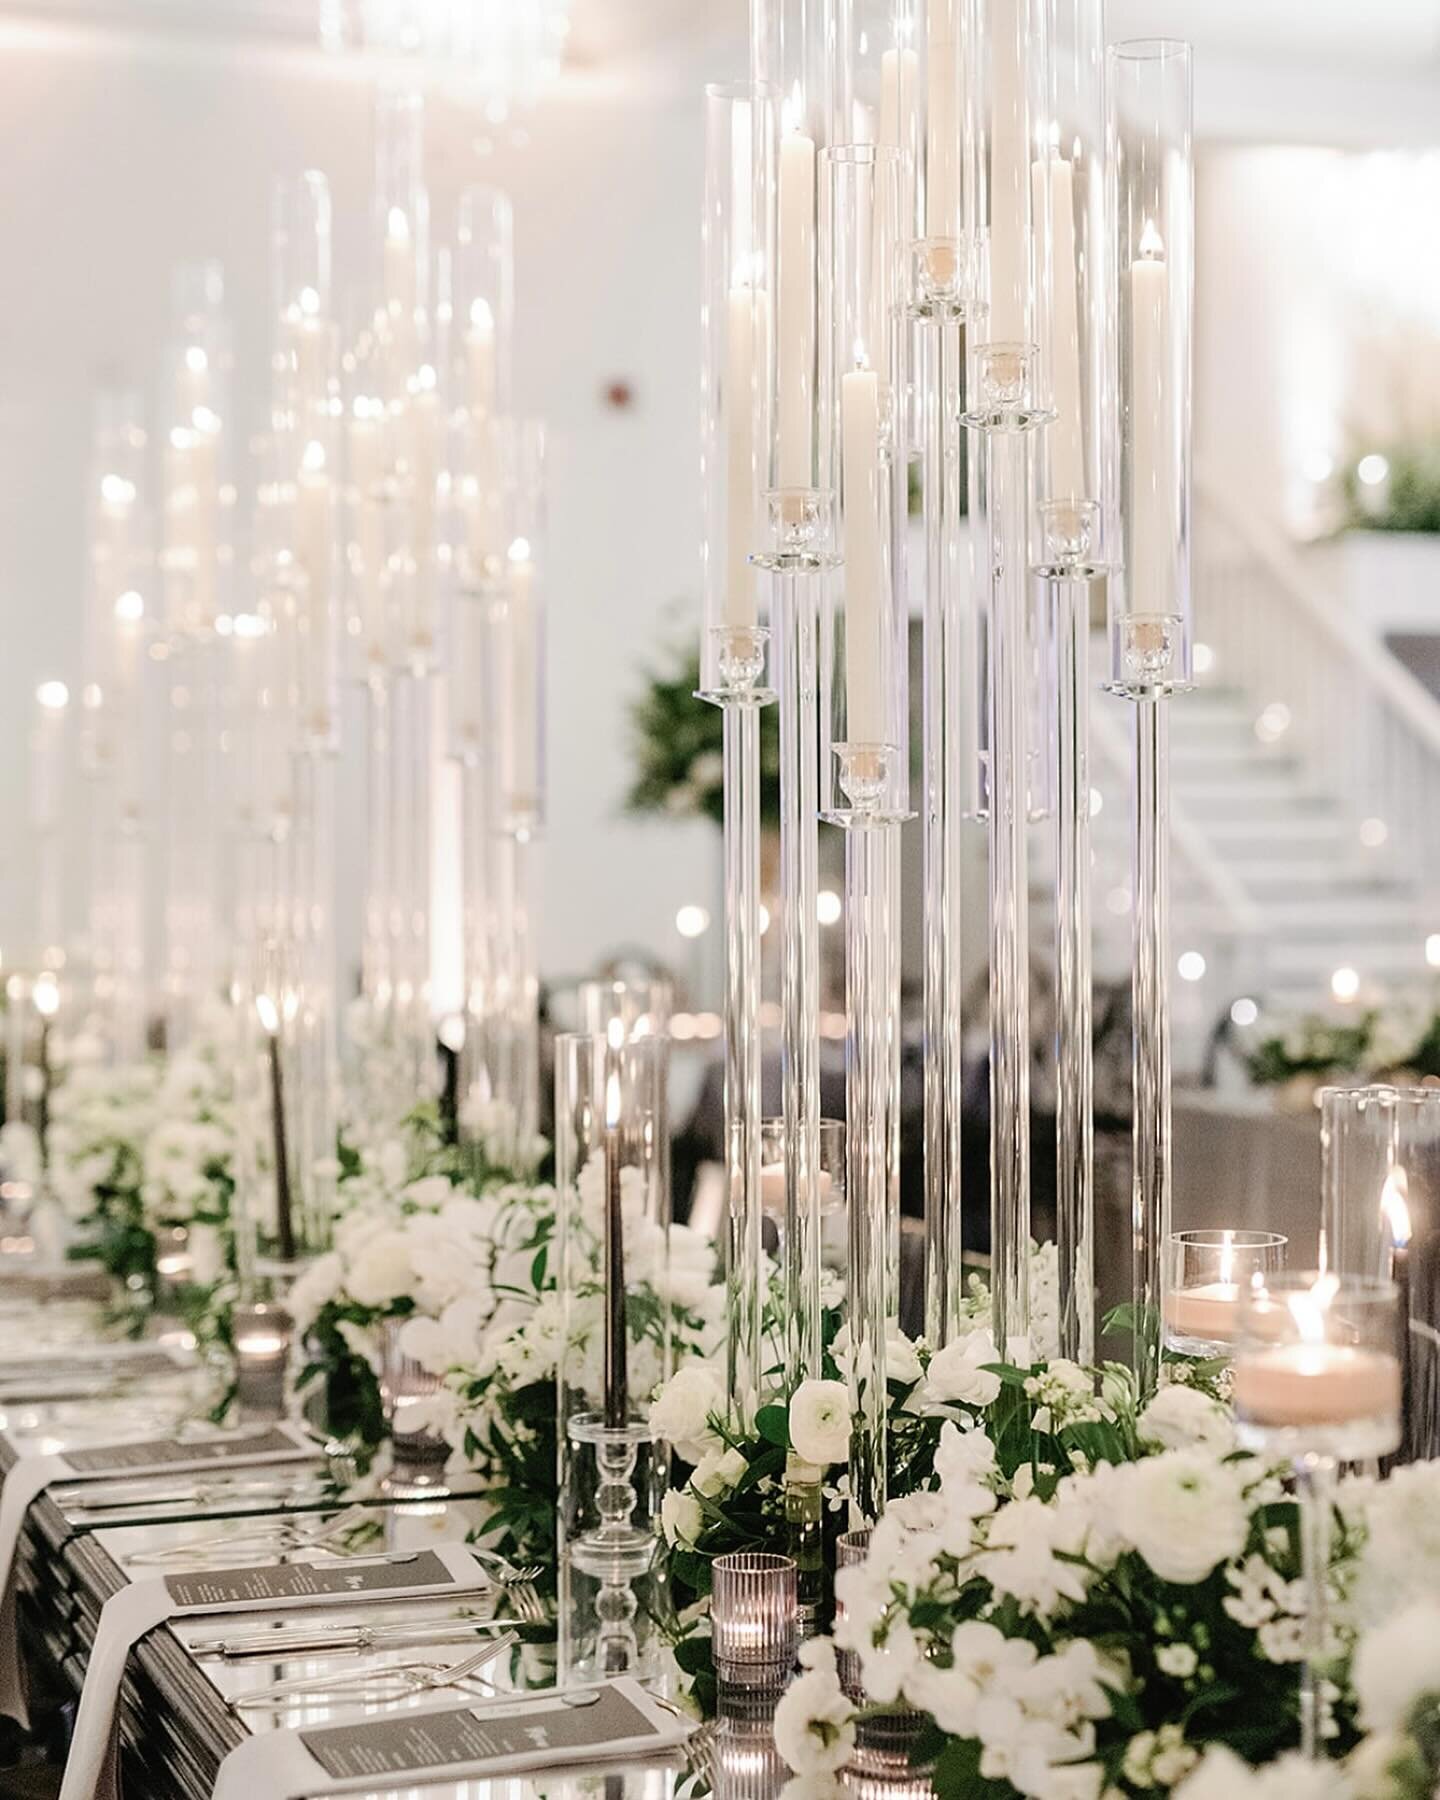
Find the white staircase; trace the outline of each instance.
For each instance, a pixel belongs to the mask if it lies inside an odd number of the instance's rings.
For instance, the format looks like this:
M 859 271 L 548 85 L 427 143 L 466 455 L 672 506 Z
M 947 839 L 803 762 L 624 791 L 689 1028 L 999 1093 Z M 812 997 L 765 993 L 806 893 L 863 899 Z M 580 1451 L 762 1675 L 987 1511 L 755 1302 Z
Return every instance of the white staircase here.
M 1440 706 L 1370 633 L 1345 618 L 1337 602 L 1316 589 L 1286 549 L 1265 539 L 1221 496 L 1203 487 L 1194 535 L 1197 690 L 1171 703 L 1173 880 L 1172 948 L 1181 978 L 1175 981 L 1177 1067 L 1197 1062 L 1210 1029 L 1241 996 L 1252 999 L 1264 1014 L 1356 1004 L 1430 982 L 1426 938 L 1440 930 Z M 1105 803 L 1094 821 L 1096 963 L 1110 974 L 1128 959 L 1129 716 L 1125 704 L 1098 694 L 1093 704 L 1092 775 Z

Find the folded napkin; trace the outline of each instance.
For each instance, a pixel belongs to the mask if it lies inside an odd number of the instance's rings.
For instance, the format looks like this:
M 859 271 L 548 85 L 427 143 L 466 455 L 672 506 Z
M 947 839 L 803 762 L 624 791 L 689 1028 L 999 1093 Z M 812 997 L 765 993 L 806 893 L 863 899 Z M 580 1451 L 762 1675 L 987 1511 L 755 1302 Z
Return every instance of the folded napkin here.
M 620 1678 L 591 1689 L 457 1705 L 399 1709 L 386 1718 L 358 1711 L 353 1720 L 316 1727 L 269 1731 L 248 1740 L 227 1755 L 219 1771 L 212 1800 L 288 1800 L 375 1790 L 378 1777 L 393 1776 L 407 1787 L 416 1777 L 489 1778 L 523 1770 L 647 1756 L 683 1744 L 692 1726 L 664 1709 L 632 1679 Z M 61 1800 L 73 1800 L 67 1785 Z
M 32 1503 L 45 1489 L 54 1483 L 161 1474 L 199 1473 L 220 1467 L 249 1466 L 314 1460 L 317 1446 L 295 1425 L 283 1424 L 258 1432 L 218 1434 L 192 1440 L 177 1438 L 146 1438 L 48 1455 L 23 1455 L 5 1476 L 0 1492 L 0 1713 L 29 1728 L 28 1706 L 24 1690 L 16 1616 L 15 1557 L 21 1532 Z
M 493 1580 L 463 1545 L 441 1545 L 429 1550 L 339 1561 L 275 1563 L 244 1569 L 182 1573 L 132 1584 L 111 1597 L 103 1607 L 85 1678 L 61 1791 L 61 1800 L 119 1800 L 118 1700 L 130 1652 L 148 1632 L 169 1619 L 200 1614 L 285 1611 L 338 1604 L 349 1596 L 362 1602 L 381 1594 L 388 1598 L 419 1598 L 479 1591 L 491 1586 Z

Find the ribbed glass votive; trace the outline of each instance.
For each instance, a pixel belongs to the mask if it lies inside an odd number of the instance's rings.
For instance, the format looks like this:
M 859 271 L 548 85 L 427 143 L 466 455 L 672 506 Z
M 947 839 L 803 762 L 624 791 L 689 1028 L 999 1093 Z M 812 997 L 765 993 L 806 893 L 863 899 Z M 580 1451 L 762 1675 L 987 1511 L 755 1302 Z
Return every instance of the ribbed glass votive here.
M 725 1554 L 714 1561 L 711 1611 L 714 1658 L 720 1681 L 741 1685 L 782 1684 L 794 1665 L 798 1640 L 798 1585 L 796 1561 L 784 1555 L 750 1551 Z
M 837 1573 L 841 1570 L 864 1562 L 868 1554 L 871 1529 L 866 1527 L 845 1532 L 836 1541 Z M 862 1694 L 861 1665 L 858 1653 L 842 1649 L 837 1652 L 837 1671 L 843 1690 L 853 1699 Z M 837 1593 L 835 1614 L 837 1628 L 845 1617 L 845 1608 Z

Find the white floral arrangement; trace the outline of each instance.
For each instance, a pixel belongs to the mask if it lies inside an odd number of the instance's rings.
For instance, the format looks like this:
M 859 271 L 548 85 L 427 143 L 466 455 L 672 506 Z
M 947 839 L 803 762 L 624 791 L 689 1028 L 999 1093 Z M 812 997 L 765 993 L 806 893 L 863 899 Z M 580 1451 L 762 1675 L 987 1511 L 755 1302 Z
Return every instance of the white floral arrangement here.
M 1229 1408 L 1197 1386 L 1167 1385 L 1137 1417 L 1127 1379 L 1113 1369 L 1099 1386 L 1068 1364 L 1004 1376 L 1025 1399 L 1038 1450 L 1014 1459 L 995 1421 L 945 1421 L 934 1456 L 935 1483 L 892 1502 L 872 1532 L 866 1561 L 837 1572 L 834 1636 L 805 1646 L 804 1671 L 784 1695 L 775 1720 L 777 1746 L 808 1792 L 825 1790 L 876 1712 L 910 1712 L 916 1721 L 915 1758 L 932 1766 L 941 1800 L 979 1794 L 1072 1800 L 1182 1792 L 1188 1800 L 1308 1800 L 1350 1794 L 1362 1800 L 1415 1800 L 1434 1793 L 1440 1734 L 1440 1463 L 1417 1464 L 1387 1479 L 1342 1482 L 1332 1537 L 1330 1640 L 1325 1647 L 1322 1736 L 1330 1755 L 1317 1766 L 1285 1754 L 1298 1736 L 1298 1677 L 1307 1620 L 1296 1506 L 1273 1469 L 1235 1450 Z M 853 1659 L 848 1685 L 835 1652 Z M 1416 1593 L 1427 1595 L 1425 1617 L 1414 1614 Z

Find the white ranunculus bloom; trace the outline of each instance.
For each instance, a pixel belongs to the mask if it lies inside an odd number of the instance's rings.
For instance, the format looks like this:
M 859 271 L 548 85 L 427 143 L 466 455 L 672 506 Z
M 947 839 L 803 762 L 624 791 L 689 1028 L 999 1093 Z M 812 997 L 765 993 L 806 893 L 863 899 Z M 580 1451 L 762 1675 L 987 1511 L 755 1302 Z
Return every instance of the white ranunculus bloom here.
M 1440 1461 L 1430 1460 L 1395 1469 L 1386 1480 L 1371 1485 L 1347 1484 L 1341 1495 L 1347 1511 L 1358 1512 L 1365 1534 L 1354 1590 L 1355 1615 L 1363 1625 L 1381 1622 L 1405 1605 L 1416 1591 L 1440 1592 Z
M 1418 1601 L 1360 1638 L 1353 1662 L 1352 1678 L 1359 1703 L 1359 1722 L 1368 1730 L 1390 1730 L 1404 1727 L 1418 1699 L 1440 1694 L 1440 1603 L 1427 1599 Z
M 1246 1542 L 1249 1516 L 1236 1471 L 1205 1451 L 1191 1448 L 1166 1452 L 1126 1467 L 1117 1489 L 1119 1530 L 1161 1579 L 1187 1585 L 1200 1582 L 1217 1566 L 1239 1555 Z
M 999 1396 L 1001 1380 L 984 1366 L 1001 1361 L 990 1330 L 981 1328 L 953 1341 L 932 1357 L 927 1371 L 924 1395 L 927 1404 L 938 1405 L 958 1403 L 978 1407 L 989 1405 Z
M 799 1775 L 813 1775 L 840 1770 L 848 1762 L 855 1743 L 854 1709 L 844 1693 L 833 1670 L 814 1667 L 797 1678 L 783 1694 L 776 1708 L 773 1726 L 775 1745 L 789 1767 Z
M 790 1438 L 794 1449 L 808 1462 L 820 1467 L 849 1459 L 851 1420 L 848 1387 L 842 1382 L 812 1379 L 802 1383 L 791 1399 L 789 1411 Z
M 1222 1456 L 1234 1448 L 1233 1416 L 1220 1402 L 1198 1389 L 1172 1383 L 1161 1388 L 1138 1418 L 1139 1433 L 1143 1442 L 1166 1450 L 1199 1446 Z
M 654 1434 L 670 1442 L 687 1461 L 698 1463 L 719 1444 L 710 1426 L 711 1416 L 724 1410 L 724 1396 L 714 1372 L 704 1364 L 692 1363 L 679 1369 L 665 1385 L 650 1407 L 649 1424 Z

